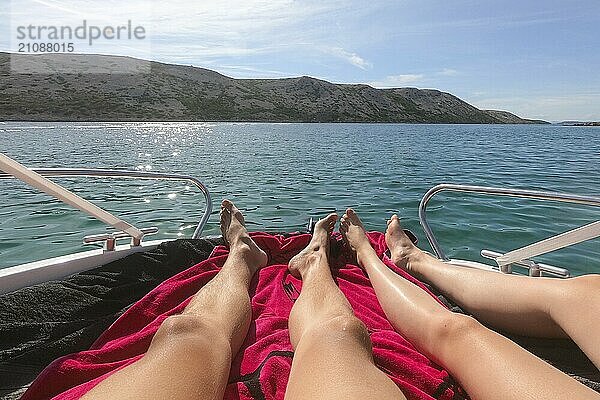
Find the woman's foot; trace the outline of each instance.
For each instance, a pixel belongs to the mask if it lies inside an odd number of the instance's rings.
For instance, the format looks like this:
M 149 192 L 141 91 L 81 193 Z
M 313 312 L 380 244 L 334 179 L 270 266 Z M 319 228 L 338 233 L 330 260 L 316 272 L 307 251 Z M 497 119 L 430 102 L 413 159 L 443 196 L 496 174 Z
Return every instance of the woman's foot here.
M 418 274 L 418 271 L 416 270 L 417 262 L 421 260 L 425 253 L 415 246 L 409 237 L 407 236 L 402 227 L 398 216 L 395 213 L 387 222 L 388 226 L 385 235 L 386 242 L 389 249 L 390 249 L 391 259 L 394 264 L 410 273 Z
M 340 231 L 345 242 L 350 246 L 352 250 L 356 252 L 358 265 L 362 267 L 361 255 L 365 254 L 365 252 L 374 252 L 374 251 L 366 235 L 366 231 L 360 219 L 353 209 L 348 208 L 341 220 Z
M 302 279 L 312 266 L 320 264 L 318 262 L 323 256 L 326 260 L 329 255 L 330 242 L 332 233 L 338 218 L 337 214 L 331 213 L 326 217 L 318 221 L 315 226 L 312 238 L 310 242 L 305 249 L 291 259 L 288 266 L 290 273 L 297 278 Z
M 246 260 L 248 265 L 256 267 L 252 273 L 266 265 L 268 260 L 266 253 L 258 247 L 249 235 L 246 229 L 243 215 L 235 205 L 230 200 L 223 200 L 220 213 L 220 228 L 223 236 L 230 249 L 230 256 L 233 254 L 239 254 Z

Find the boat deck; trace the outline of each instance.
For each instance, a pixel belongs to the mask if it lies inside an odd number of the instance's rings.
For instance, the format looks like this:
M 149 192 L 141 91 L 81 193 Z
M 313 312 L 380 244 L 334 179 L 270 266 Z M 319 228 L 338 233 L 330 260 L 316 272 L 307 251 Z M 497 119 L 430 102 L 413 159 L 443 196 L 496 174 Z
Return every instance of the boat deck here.
M 0 399 L 17 399 L 44 367 L 60 356 L 87 349 L 101 333 L 129 307 L 165 279 L 209 257 L 213 247 L 221 243 L 221 239 L 203 239 L 187 240 L 183 239 L 161 244 L 153 251 L 134 254 L 96 269 L 74 275 L 64 280 L 45 283 L 0 296 Z M 596 390 L 600 391 L 600 373 L 574 343 L 568 340 L 547 340 L 513 337 L 511 338 L 532 352 Z M 440 295 L 440 299 L 457 312 L 463 311 Z

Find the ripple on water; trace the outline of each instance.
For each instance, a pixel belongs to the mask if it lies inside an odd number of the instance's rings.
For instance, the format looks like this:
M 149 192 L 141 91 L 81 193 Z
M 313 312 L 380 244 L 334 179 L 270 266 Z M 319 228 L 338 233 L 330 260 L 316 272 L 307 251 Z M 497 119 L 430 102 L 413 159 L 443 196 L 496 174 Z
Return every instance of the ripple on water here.
M 421 196 L 433 185 L 444 182 L 514 187 L 591 194 L 600 194 L 600 130 L 571 127 L 533 126 L 320 124 L 149 123 L 139 124 L 103 123 L 25 124 L 7 123 L 0 132 L 3 151 L 29 166 L 121 168 L 184 173 L 201 178 L 211 190 L 215 206 L 204 234 L 218 234 L 218 212 L 220 199 L 228 197 L 245 211 L 250 229 L 283 231 L 303 228 L 310 217 L 317 218 L 333 211 L 341 213 L 348 207 L 356 207 L 368 229 L 383 230 L 389 214 L 399 213 L 405 226 L 418 234 L 421 245 L 428 247 L 418 222 L 417 209 Z M 479 251 L 483 248 L 509 250 L 598 219 L 597 210 L 520 200 L 445 193 L 433 199 L 428 207 L 428 217 L 437 236 L 449 255 L 481 261 Z M 104 225 L 11 181 L 0 181 L 0 268 L 23 262 L 82 250 L 81 239 L 85 234 L 106 232 Z M 160 183 L 119 180 L 64 179 L 59 181 L 83 196 L 141 226 L 158 226 L 161 231 L 155 238 L 173 238 L 192 233 L 204 207 L 202 195 L 178 182 Z M 600 247 L 595 241 L 542 257 L 541 261 L 571 266 L 576 273 L 600 270 Z M 40 238 L 33 247 L 32 237 Z

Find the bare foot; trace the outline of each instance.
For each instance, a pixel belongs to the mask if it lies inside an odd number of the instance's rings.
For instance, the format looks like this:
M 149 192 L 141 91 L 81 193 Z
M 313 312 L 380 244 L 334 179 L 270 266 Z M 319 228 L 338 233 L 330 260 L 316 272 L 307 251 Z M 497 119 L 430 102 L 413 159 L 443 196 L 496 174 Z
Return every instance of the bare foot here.
M 348 208 L 341 220 L 340 231 L 346 243 L 356 252 L 358 264 L 362 267 L 361 254 L 364 251 L 371 251 L 373 250 L 369 241 L 366 235 L 366 231 L 360 219 L 353 209 Z
M 387 222 L 388 226 L 385 235 L 386 242 L 391 254 L 391 260 L 399 267 L 410 273 L 417 273 L 414 267 L 415 267 L 416 261 L 421 259 L 424 254 L 420 249 L 416 247 L 404 231 L 401 225 L 399 217 L 395 214 Z
M 220 213 L 220 228 L 223 236 L 230 249 L 230 254 L 238 253 L 248 261 L 248 265 L 255 266 L 254 272 L 258 269 L 266 266 L 268 259 L 266 253 L 258 247 L 249 235 L 246 229 L 243 215 L 235 205 L 230 200 L 223 200 Z
M 330 242 L 331 235 L 338 217 L 336 213 L 331 213 L 326 217 L 318 221 L 315 226 L 312 238 L 310 242 L 305 249 L 291 259 L 288 266 L 290 273 L 297 278 L 302 279 L 309 270 L 311 266 L 318 265 L 318 261 L 323 257 L 327 258 L 329 256 Z

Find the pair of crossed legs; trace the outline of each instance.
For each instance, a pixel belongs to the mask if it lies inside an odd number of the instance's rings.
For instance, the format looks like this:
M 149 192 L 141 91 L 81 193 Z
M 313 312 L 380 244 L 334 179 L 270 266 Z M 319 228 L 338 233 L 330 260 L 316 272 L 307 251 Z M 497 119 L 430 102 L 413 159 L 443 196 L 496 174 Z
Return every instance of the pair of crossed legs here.
M 245 338 L 252 317 L 248 290 L 253 274 L 268 262 L 265 253 L 252 241 L 245 228 L 242 213 L 230 202 L 224 200 L 221 211 L 221 229 L 230 249 L 230 254 L 221 271 L 197 293 L 182 314 L 167 318 L 156 333 L 146 354 L 139 360 L 107 378 L 88 393 L 84 399 L 138 398 L 143 399 L 222 399 L 232 360 Z M 599 399 L 597 394 L 471 318 L 450 312 L 415 285 L 396 275 L 381 262 L 370 245 L 358 216 L 350 208 L 342 218 L 340 230 L 348 244 L 356 251 L 358 264 L 367 271 L 382 307 L 393 326 L 420 350 L 452 373 L 473 399 L 544 398 L 563 399 Z M 403 392 L 374 364 L 369 336 L 363 323 L 355 317 L 350 305 L 333 280 L 328 263 L 329 240 L 337 220 L 336 214 L 331 214 L 316 224 L 314 236 L 307 247 L 289 262 L 290 272 L 303 280 L 302 292 L 293 307 L 289 319 L 290 338 L 295 352 L 285 399 L 326 398 L 373 399 L 387 398 L 404 399 Z M 594 317 L 600 306 L 600 277 L 575 278 L 567 281 L 499 275 L 495 273 L 448 266 L 418 250 L 403 233 L 398 219 L 395 215 L 388 223 L 386 240 L 397 265 L 435 285 L 478 318 L 495 327 L 517 333 L 546 337 L 572 337 L 596 365 L 600 365 L 600 323 Z M 507 302 L 493 301 L 503 295 Z M 464 362 L 464 354 L 469 354 L 469 362 Z

